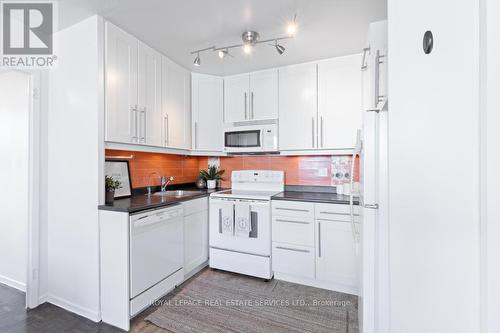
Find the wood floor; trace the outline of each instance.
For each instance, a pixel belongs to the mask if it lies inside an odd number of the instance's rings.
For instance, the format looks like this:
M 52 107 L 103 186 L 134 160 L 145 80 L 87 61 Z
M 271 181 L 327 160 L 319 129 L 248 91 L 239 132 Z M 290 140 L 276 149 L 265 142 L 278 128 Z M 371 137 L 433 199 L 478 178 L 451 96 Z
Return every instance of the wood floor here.
M 124 331 L 104 323 L 97 323 L 48 303 L 43 304 L 34 309 L 30 310 L 25 310 L 25 293 L 13 288 L 0 284 L 0 333 L 63 333 L 67 332 L 78 333 L 115 333 Z M 142 313 L 132 321 L 132 328 L 131 332 L 152 333 L 164 333 L 169 332 L 142 320 L 157 308 L 151 307 Z

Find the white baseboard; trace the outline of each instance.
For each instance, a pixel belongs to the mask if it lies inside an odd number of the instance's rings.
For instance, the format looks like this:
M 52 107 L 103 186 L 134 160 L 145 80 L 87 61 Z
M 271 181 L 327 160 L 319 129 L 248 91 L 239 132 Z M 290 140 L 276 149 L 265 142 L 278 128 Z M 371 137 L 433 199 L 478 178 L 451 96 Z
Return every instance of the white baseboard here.
M 208 260 L 203 263 L 199 265 L 190 271 L 184 273 L 184 281 L 188 280 L 196 274 L 203 269 L 208 266 L 209 262 Z
M 84 317 L 93 321 L 94 322 L 100 322 L 101 320 L 100 312 L 91 310 L 61 298 L 50 294 L 47 294 L 41 297 L 41 301 L 50 303 L 71 312 Z
M 0 283 L 19 290 L 23 292 L 26 292 L 26 283 L 23 283 L 4 276 L 0 275 Z

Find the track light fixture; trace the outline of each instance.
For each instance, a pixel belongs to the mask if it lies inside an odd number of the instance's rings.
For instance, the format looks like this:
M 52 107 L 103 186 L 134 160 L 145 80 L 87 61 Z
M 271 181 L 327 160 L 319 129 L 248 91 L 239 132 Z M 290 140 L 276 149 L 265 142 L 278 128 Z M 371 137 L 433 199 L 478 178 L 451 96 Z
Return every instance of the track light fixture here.
M 274 42 L 274 44 L 269 44 L 274 47 L 280 56 L 285 52 L 285 46 L 278 44 L 278 41 L 287 39 L 294 38 L 297 30 L 296 19 L 296 14 L 295 14 L 292 22 L 287 27 L 288 36 L 273 38 L 264 40 L 260 40 L 260 36 L 258 32 L 254 31 L 246 31 L 242 33 L 242 43 L 228 46 L 218 47 L 214 46 L 202 49 L 196 50 L 191 52 L 191 54 L 196 54 L 196 57 L 194 61 L 194 66 L 200 66 L 201 63 L 200 58 L 200 53 L 207 51 L 217 51 L 220 59 L 224 59 L 228 55 L 232 57 L 229 53 L 229 49 L 238 48 L 242 47 L 245 54 L 250 54 L 252 50 L 255 45 L 265 43 Z

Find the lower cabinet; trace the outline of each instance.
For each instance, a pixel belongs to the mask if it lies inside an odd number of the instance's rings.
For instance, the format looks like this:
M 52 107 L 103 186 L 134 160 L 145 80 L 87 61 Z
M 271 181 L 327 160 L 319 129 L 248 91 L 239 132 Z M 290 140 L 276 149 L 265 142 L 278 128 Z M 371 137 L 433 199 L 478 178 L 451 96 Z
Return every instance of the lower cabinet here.
M 359 259 L 356 254 L 354 240 L 351 227 L 348 205 L 311 203 L 309 202 L 273 201 L 272 218 L 272 267 L 275 274 L 275 278 L 279 279 L 352 294 L 358 294 L 358 273 Z M 359 208 L 355 206 L 355 222 L 359 229 Z
M 203 198 L 184 202 L 184 207 L 184 275 L 187 276 L 195 273 L 200 266 L 208 261 L 208 198 Z

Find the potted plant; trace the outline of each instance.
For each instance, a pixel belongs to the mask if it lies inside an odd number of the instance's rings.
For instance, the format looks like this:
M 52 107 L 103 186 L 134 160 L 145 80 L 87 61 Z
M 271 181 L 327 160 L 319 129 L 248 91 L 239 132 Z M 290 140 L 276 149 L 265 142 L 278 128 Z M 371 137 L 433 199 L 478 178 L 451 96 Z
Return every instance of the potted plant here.
M 114 200 L 114 198 L 115 190 L 121 188 L 121 181 L 117 180 L 116 180 L 111 176 L 107 176 L 106 174 L 105 179 L 105 192 L 106 190 L 105 197 L 105 203 L 108 204 L 113 204 Z
M 224 174 L 224 170 L 219 170 L 219 169 L 216 165 L 212 165 L 208 167 L 208 170 L 201 170 L 200 173 L 200 178 L 205 179 L 207 183 L 207 188 L 210 189 L 215 189 L 217 186 L 217 181 L 219 180 L 223 180 L 222 175 Z

